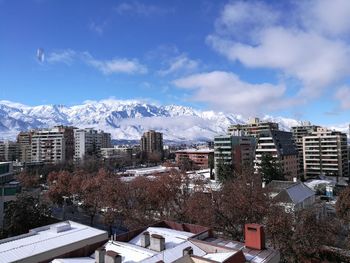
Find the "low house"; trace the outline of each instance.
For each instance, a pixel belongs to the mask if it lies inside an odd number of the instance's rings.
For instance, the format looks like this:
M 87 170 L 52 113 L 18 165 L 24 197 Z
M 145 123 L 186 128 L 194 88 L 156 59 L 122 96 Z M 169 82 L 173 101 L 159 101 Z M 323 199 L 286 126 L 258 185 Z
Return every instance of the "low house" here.
M 277 202 L 285 207 L 286 211 L 293 211 L 311 206 L 315 201 L 315 192 L 308 187 L 308 186 L 301 182 L 282 181 L 272 180 L 266 187 L 271 197 Z
M 80 258 L 80 262 L 91 263 L 99 263 L 108 262 L 121 263 L 132 262 L 155 263 L 161 262 L 166 263 L 174 262 L 179 263 L 206 262 L 211 263 L 216 262 L 239 263 L 278 263 L 280 260 L 280 254 L 277 250 L 266 248 L 264 230 L 262 226 L 255 224 L 249 224 L 245 226 L 245 243 L 219 238 L 215 236 L 210 228 L 197 225 L 188 224 L 184 224 L 168 221 L 163 221 L 153 225 L 125 233 L 114 237 L 103 246 L 95 251 L 93 257 Z M 66 263 L 73 262 L 74 258 L 61 258 L 53 260 L 53 263 Z
M 108 240 L 108 236 L 107 232 L 71 221 L 66 221 L 59 223 L 53 224 L 33 229 L 29 231 L 29 233 L 0 240 L 0 263 L 16 262 L 37 263 L 51 262 L 54 259 L 60 257 L 85 257 L 91 255 L 94 251 Z

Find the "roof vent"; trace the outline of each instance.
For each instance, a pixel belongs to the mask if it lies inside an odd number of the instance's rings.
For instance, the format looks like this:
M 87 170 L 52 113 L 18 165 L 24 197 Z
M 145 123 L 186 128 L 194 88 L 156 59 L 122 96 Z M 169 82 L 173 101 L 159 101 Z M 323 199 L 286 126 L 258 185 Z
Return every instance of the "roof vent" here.
M 71 226 L 69 222 L 65 222 L 61 223 L 50 226 L 50 231 L 56 233 L 58 233 L 66 231 L 71 229 Z
M 164 250 L 165 250 L 165 238 L 163 236 L 156 234 L 152 234 L 150 240 L 150 249 L 155 251 L 160 252 Z

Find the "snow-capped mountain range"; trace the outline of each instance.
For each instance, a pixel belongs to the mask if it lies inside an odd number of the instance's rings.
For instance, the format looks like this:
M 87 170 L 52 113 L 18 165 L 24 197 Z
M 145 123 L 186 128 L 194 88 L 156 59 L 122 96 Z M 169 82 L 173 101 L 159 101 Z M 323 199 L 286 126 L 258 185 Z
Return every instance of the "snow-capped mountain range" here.
M 241 123 L 246 123 L 248 120 L 239 115 L 210 111 L 203 111 L 184 106 L 174 105 L 159 106 L 154 104 L 135 100 L 124 100 L 109 99 L 98 101 L 87 101 L 82 104 L 73 106 L 55 105 L 51 105 L 29 106 L 8 101 L 0 101 L 0 139 L 14 139 L 18 132 L 31 129 L 51 127 L 57 125 L 70 125 L 81 128 L 85 128 L 90 127 L 103 130 L 111 133 L 113 139 L 120 140 L 138 140 L 141 136 L 143 132 L 149 129 L 154 129 L 163 133 L 166 140 L 179 141 L 197 141 L 212 140 L 215 135 L 224 134 L 230 124 Z M 300 124 L 300 122 L 293 119 L 278 117 L 265 116 L 263 119 L 279 122 L 281 129 L 289 130 L 291 126 Z

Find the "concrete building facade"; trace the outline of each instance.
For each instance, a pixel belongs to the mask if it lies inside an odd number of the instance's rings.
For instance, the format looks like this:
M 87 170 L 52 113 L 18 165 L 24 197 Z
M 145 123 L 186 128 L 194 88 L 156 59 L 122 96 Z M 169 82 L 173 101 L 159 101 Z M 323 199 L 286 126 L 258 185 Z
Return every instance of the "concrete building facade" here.
M 315 177 L 320 175 L 346 177 L 348 176 L 348 162 L 347 139 L 347 135 L 344 133 L 336 131 L 332 131 L 328 129 L 319 127 L 315 132 L 312 132 L 310 136 L 303 137 L 303 156 L 304 174 L 305 178 L 311 177 Z
M 20 132 L 17 136 L 17 142 L 19 149 L 19 162 L 24 163 L 31 163 L 31 147 L 32 137 L 33 131 L 28 131 L 26 132 Z
M 250 136 L 258 137 L 260 133 L 265 132 L 267 132 L 273 130 L 279 130 L 279 126 L 278 123 L 272 122 L 268 122 L 262 121 L 261 122 L 259 118 L 251 118 L 247 124 L 235 124 L 228 127 L 228 134 L 234 134 L 240 131 L 243 135 Z
M 104 133 L 103 131 L 99 131 L 91 128 L 84 129 L 75 129 L 74 132 L 75 151 L 74 158 L 75 161 L 83 160 L 85 158 L 89 156 L 100 156 L 101 152 L 101 148 L 110 148 L 111 144 L 111 135 L 108 133 Z
M 217 180 L 218 165 L 221 163 L 232 167 L 232 171 L 241 172 L 246 165 L 248 167 L 253 165 L 254 157 L 255 145 L 256 141 L 254 137 L 234 135 L 222 135 L 214 137 L 214 151 L 215 175 Z
M 270 131 L 266 132 L 261 132 L 257 140 L 257 144 L 255 154 L 255 163 L 254 167 L 257 173 L 258 173 L 261 167 L 261 162 L 264 155 L 270 155 L 275 158 L 281 166 L 285 178 L 291 180 L 298 175 L 298 155 L 297 150 L 294 144 L 292 133 L 283 131 L 275 130 Z
M 181 162 L 188 160 L 192 161 L 194 165 L 195 166 L 199 169 L 204 169 L 209 168 L 209 165 L 210 159 L 214 158 L 214 150 L 208 149 L 187 149 L 183 150 L 180 150 L 175 152 L 175 156 L 176 163 L 177 165 L 181 164 Z
M 73 147 L 74 144 L 73 127 L 59 126 L 53 127 L 55 128 L 37 130 L 33 131 L 31 138 L 31 163 L 57 163 L 65 161 L 69 161 L 73 159 L 74 148 Z
M 153 154 L 159 155 L 161 158 L 163 154 L 163 134 L 159 132 L 157 132 L 153 130 L 148 130 L 150 131 L 145 132 L 141 138 L 140 144 L 141 146 L 141 152 L 144 153 L 148 156 L 152 155 Z
M 304 171 L 303 144 L 303 137 L 308 136 L 312 134 L 312 132 L 315 132 L 319 126 L 313 125 L 312 126 L 310 122 L 304 122 L 299 126 L 295 126 L 291 128 L 291 133 L 292 131 L 294 141 L 297 148 L 298 154 L 298 176 L 300 177 L 304 175 Z
M 6 140 L 7 141 L 0 142 L 0 161 L 15 161 L 19 159 L 19 145 L 15 142 L 10 141 Z

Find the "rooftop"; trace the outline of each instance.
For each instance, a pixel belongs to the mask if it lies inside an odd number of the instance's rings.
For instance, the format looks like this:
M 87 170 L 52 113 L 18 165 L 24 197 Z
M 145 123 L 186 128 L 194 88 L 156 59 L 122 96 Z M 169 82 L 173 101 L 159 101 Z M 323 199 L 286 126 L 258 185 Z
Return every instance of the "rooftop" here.
M 96 238 L 100 241 L 106 240 L 108 237 L 107 232 L 71 221 L 67 221 L 33 229 L 29 231 L 29 233 L 22 235 L 0 240 L 0 261 L 1 263 L 17 261 L 27 259 L 36 255 L 39 255 L 69 245 L 89 239 Z M 55 256 L 61 255 L 60 253 Z
M 298 204 L 299 203 L 310 197 L 315 195 L 315 192 L 312 190 L 305 184 L 301 182 L 296 182 L 282 181 L 272 180 L 267 186 L 267 188 L 270 192 L 272 197 L 281 202 L 288 203 Z
M 108 241 L 104 246 L 105 251 L 114 251 L 116 255 L 121 256 L 121 263 L 135 262 L 154 263 L 162 261 L 166 263 L 175 261 L 181 259 L 185 262 L 192 262 L 193 259 L 211 260 L 215 262 L 223 262 L 242 263 L 246 262 L 259 263 L 265 263 L 278 262 L 279 258 L 279 252 L 272 249 L 264 249 L 260 250 L 247 248 L 244 243 L 213 237 L 211 229 L 201 226 L 186 224 L 180 224 L 168 221 L 163 221 L 154 225 L 120 235 L 113 240 Z M 164 240 L 164 248 L 159 251 L 155 250 L 152 242 L 153 237 Z M 74 259 L 56 259 L 53 263 L 75 263 Z M 88 263 L 95 263 L 94 254 L 89 258 L 84 258 L 81 262 Z M 192 254 L 184 259 L 184 251 L 192 250 Z M 145 234 L 150 236 L 150 242 L 145 245 Z
M 185 149 L 176 151 L 176 153 L 214 153 L 214 150 L 212 149 L 197 149 L 194 148 L 190 149 Z

